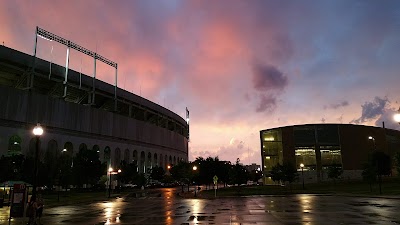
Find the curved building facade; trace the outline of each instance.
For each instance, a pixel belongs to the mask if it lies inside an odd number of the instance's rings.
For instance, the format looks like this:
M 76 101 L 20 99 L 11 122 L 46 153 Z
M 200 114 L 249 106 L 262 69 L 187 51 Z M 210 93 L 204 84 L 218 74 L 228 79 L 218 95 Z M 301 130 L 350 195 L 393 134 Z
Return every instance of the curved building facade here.
M 151 168 L 157 165 L 165 168 L 169 165 L 188 160 L 188 148 L 189 126 L 186 120 L 169 110 L 146 99 L 91 77 L 72 70 L 67 70 L 69 76 L 65 76 L 66 68 L 34 57 L 0 45 L 0 155 L 20 154 L 33 155 L 35 147 L 32 129 L 39 122 L 44 129 L 44 133 L 40 139 L 40 159 L 49 158 L 56 158 L 63 154 L 71 156 L 80 151 L 98 151 L 101 162 L 110 162 L 112 166 L 118 167 L 121 161 L 132 162 L 138 164 L 138 171 L 145 173 Z
M 262 166 L 264 173 L 264 183 L 272 183 L 270 176 L 270 172 L 273 166 L 287 162 L 295 165 L 301 171 L 299 164 L 304 163 L 303 173 L 306 182 L 318 182 L 327 179 L 326 169 L 331 166 L 341 167 L 343 170 L 343 178 L 354 179 L 361 178 L 362 166 L 368 159 L 368 155 L 375 150 L 384 152 L 391 157 L 392 161 L 395 153 L 400 151 L 400 131 L 395 130 L 369 126 L 346 124 L 307 124 L 303 125 L 298 125 L 274 128 L 260 131 Z

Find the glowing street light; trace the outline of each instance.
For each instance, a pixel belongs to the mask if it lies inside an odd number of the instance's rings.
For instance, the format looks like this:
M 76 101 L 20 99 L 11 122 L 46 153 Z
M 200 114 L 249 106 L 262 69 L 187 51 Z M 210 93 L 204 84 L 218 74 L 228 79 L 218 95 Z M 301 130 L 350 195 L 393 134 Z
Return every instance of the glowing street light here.
M 37 182 L 38 172 L 38 163 L 39 156 L 38 158 L 39 153 L 40 143 L 40 137 L 43 133 L 44 131 L 38 122 L 38 124 L 34 127 L 33 132 L 34 136 L 35 134 L 36 140 L 35 158 L 34 165 L 34 177 L 33 184 L 32 199 L 35 199 L 36 197 Z
M 111 168 L 110 166 L 108 170 L 109 178 L 109 182 L 108 195 L 109 199 L 110 198 L 111 186 L 111 174 L 113 170 L 112 166 Z
M 368 139 L 373 141 L 374 147 L 374 151 L 376 151 L 376 145 L 375 138 L 373 136 L 369 136 Z
M 399 110 L 393 117 L 394 121 L 395 121 L 400 124 L 400 107 Z
M 302 183 L 303 191 L 305 189 L 304 178 L 304 171 L 303 173 L 304 168 L 304 164 L 302 163 L 301 162 L 300 166 L 302 173 Z
M 196 191 L 197 187 L 197 183 L 196 182 L 195 188 L 194 197 L 197 197 L 197 189 Z M 192 169 L 194 170 L 192 171 L 196 171 L 197 170 L 197 166 L 194 165 Z
M 115 174 L 117 174 L 123 172 L 121 171 L 123 170 L 119 169 L 116 171 L 114 171 L 112 167 L 109 167 L 108 171 L 109 177 L 109 181 L 108 194 L 108 198 L 112 197 L 111 196 L 111 183 L 112 179 L 111 181 L 112 176 L 110 175 Z

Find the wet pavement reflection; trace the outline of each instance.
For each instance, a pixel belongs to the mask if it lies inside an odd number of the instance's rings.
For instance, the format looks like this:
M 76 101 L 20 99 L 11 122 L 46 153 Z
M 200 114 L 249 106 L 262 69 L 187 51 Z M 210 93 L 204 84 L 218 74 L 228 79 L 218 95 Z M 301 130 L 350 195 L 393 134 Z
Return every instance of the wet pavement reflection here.
M 46 209 L 42 221 L 43 225 L 56 224 L 92 224 L 96 225 L 127 224 L 181 224 L 185 225 L 194 224 L 264 224 L 275 225 L 286 224 L 290 225 L 303 224 L 400 224 L 400 199 L 360 197 L 323 196 L 313 195 L 273 196 L 261 196 L 206 199 L 186 199 L 177 196 L 177 189 L 164 189 L 159 193 L 140 198 L 127 197 L 114 199 L 109 201 L 77 206 L 62 206 Z M 0 211 L 0 224 L 8 224 L 8 221 L 4 220 L 5 212 L 3 207 Z M 10 224 L 25 224 L 20 221 L 14 221 Z

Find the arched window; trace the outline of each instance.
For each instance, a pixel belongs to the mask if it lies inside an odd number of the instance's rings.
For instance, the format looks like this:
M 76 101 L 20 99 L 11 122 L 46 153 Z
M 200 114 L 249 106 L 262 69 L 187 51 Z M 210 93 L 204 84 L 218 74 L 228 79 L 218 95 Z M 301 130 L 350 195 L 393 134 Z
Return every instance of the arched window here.
M 17 155 L 22 154 L 21 149 L 21 142 L 22 142 L 21 138 L 17 135 L 14 135 L 9 138 L 8 149 L 8 154 L 11 155 Z
M 130 153 L 129 149 L 125 149 L 124 154 L 124 160 L 127 164 L 130 163 L 130 156 L 129 151 Z
M 145 158 L 145 154 L 143 150 L 140 155 L 140 167 L 139 172 L 141 173 L 145 173 L 146 171 Z
M 87 145 L 83 143 L 81 144 L 80 144 L 79 148 L 79 152 L 87 151 Z
M 149 151 L 147 158 L 147 166 L 148 168 L 152 168 L 152 155 Z
M 161 158 L 159 158 L 160 162 L 159 166 L 162 168 L 164 168 L 165 167 L 163 163 L 163 156 L 161 153 L 159 157 Z
M 98 145 L 94 145 L 92 149 L 94 151 L 97 153 L 97 159 L 101 158 L 100 157 L 100 147 Z
M 50 174 L 56 174 L 57 167 L 58 165 L 57 160 L 60 154 L 60 150 L 58 149 L 58 145 L 56 141 L 54 140 L 50 140 L 48 143 L 46 152 L 44 158 L 44 164 L 46 165 L 46 169 L 49 175 Z
M 66 142 L 64 145 L 64 146 L 60 153 L 60 162 L 64 171 L 65 171 L 66 168 L 73 167 L 73 153 L 74 155 L 73 144 L 70 142 Z
M 136 164 L 137 166 L 138 159 L 138 155 L 137 150 L 134 150 L 132 155 L 133 159 L 132 157 L 132 162 Z
M 154 166 L 158 166 L 158 160 L 157 155 L 158 154 L 154 153 Z
M 114 161 L 114 165 L 116 168 L 120 168 L 121 158 L 121 150 L 118 148 L 116 148 L 115 153 Z
M 104 150 L 104 153 L 103 158 L 104 162 L 107 162 L 107 164 L 110 164 L 111 152 L 110 148 L 107 146 L 106 146 Z
M 62 149 L 63 154 L 67 155 L 72 158 L 74 153 L 73 146 L 74 145 L 70 142 L 66 142 L 64 145 L 63 151 Z

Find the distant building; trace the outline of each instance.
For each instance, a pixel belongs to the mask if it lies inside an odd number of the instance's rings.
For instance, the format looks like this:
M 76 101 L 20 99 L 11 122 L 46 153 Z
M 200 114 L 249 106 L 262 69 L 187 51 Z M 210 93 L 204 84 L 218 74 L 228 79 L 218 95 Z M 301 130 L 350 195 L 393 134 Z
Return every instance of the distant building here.
M 260 171 L 261 170 L 261 166 L 256 164 L 257 163 L 252 163 L 251 165 L 247 165 L 243 166 L 245 167 L 247 171 L 251 171 L 258 170 Z
M 368 155 L 375 150 L 382 151 L 391 157 L 392 161 L 392 165 L 394 165 L 393 158 L 396 152 L 400 152 L 400 131 L 395 130 L 369 126 L 346 124 L 307 124 L 303 125 L 298 125 L 274 128 L 260 131 L 262 166 L 264 176 L 263 183 L 272 183 L 270 176 L 270 172 L 273 166 L 287 162 L 291 163 L 301 171 L 299 164 L 304 163 L 304 176 L 306 182 L 318 182 L 327 179 L 326 170 L 329 166 L 336 166 L 341 167 L 344 171 L 342 177 L 348 179 L 357 179 L 361 178 L 362 168 L 363 163 L 367 161 Z

